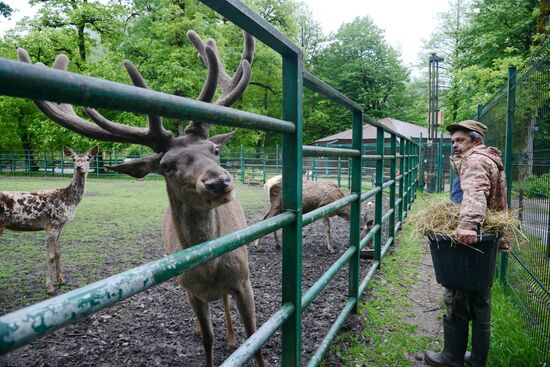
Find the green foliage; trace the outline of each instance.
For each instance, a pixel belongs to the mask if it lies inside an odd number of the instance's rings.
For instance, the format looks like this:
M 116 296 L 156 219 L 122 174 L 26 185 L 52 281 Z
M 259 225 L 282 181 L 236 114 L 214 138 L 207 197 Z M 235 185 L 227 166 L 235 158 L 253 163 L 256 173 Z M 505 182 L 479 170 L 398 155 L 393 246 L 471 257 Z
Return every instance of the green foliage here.
M 524 181 L 520 182 L 514 183 L 514 189 L 523 189 L 525 197 L 532 198 L 550 198 L 550 173 L 546 173 L 539 176 L 534 175 L 527 177 Z
M 0 1 L 0 16 L 7 18 L 11 18 L 10 17 L 13 12 L 13 8 L 12 8 L 7 4 L 4 1 Z
M 314 71 L 318 76 L 355 101 L 363 105 L 368 114 L 374 117 L 384 117 L 395 108 L 400 93 L 403 89 L 408 76 L 407 71 L 401 64 L 399 60 L 399 55 L 384 39 L 382 30 L 377 27 L 369 17 L 357 18 L 351 22 L 343 24 L 331 39 L 331 43 L 318 57 Z
M 470 118 L 475 115 L 477 104 L 485 104 L 506 83 L 508 67 L 513 65 L 519 68 L 540 42 L 544 32 L 547 32 L 548 18 L 541 15 L 538 0 L 476 0 L 471 2 L 464 0 L 450 0 L 448 11 L 440 15 L 440 24 L 425 47 L 427 50 L 434 51 L 444 57 L 442 77 L 442 83 L 450 87 L 442 91 L 440 104 L 446 112 L 446 123 L 451 123 Z M 537 27 L 537 21 L 547 25 Z

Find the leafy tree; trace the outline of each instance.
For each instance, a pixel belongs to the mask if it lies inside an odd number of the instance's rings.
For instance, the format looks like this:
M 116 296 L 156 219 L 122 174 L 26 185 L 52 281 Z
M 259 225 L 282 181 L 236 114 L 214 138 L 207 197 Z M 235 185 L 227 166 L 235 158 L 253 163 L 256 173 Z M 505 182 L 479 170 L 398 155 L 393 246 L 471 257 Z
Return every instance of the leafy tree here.
M 13 12 L 13 8 L 11 8 L 8 4 L 3 1 L 0 1 L 0 16 L 4 17 L 9 19 L 11 15 Z
M 352 22 L 343 24 L 330 39 L 330 43 L 316 58 L 313 71 L 322 79 L 364 107 L 367 114 L 374 118 L 380 118 L 388 116 L 402 118 L 401 113 L 402 103 L 406 103 L 405 92 L 405 84 L 408 79 L 408 73 L 405 67 L 400 62 L 398 52 L 388 45 L 384 39 L 382 30 L 375 26 L 371 18 L 367 17 L 357 17 Z M 305 111 L 312 111 L 308 119 L 314 120 L 317 127 L 316 131 L 304 136 L 312 139 L 349 128 L 350 124 L 350 116 L 341 109 L 314 98 L 309 101 L 310 105 Z

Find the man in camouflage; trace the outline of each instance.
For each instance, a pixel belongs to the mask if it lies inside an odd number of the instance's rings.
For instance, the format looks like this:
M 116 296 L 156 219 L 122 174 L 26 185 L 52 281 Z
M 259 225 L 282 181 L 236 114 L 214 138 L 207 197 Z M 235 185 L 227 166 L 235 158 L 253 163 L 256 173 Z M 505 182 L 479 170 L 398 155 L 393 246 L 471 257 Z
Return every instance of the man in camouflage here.
M 506 181 L 499 149 L 487 147 L 482 143 L 487 127 L 478 121 L 467 120 L 448 126 L 447 130 L 452 133 L 451 139 L 453 144 L 454 157 L 450 160 L 457 177 L 452 187 L 451 200 L 460 205 L 459 224 L 453 236 L 459 243 L 474 245 L 478 240 L 478 231 L 484 220 L 488 209 L 497 210 L 506 210 Z M 447 313 L 444 317 L 444 349 L 441 353 L 425 352 L 425 361 L 434 366 L 464 366 L 464 361 L 476 367 L 486 366 L 490 343 L 490 309 L 491 287 L 481 291 L 458 290 L 446 288 L 444 295 Z M 472 320 L 472 353 L 466 353 L 469 324 Z M 501 241 L 500 251 L 509 251 L 507 241 Z

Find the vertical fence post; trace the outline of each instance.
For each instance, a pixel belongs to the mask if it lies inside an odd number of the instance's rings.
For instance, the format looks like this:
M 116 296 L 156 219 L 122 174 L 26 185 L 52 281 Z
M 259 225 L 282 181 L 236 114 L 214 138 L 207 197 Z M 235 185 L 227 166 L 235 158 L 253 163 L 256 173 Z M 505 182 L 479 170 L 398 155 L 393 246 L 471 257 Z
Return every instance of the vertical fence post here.
M 358 199 L 351 204 L 350 223 L 350 247 L 354 247 L 356 250 L 349 260 L 349 269 L 348 298 L 358 300 L 360 279 L 360 241 L 361 199 L 360 201 L 362 178 L 361 172 L 362 156 L 362 111 L 353 111 L 352 136 L 352 148 L 360 151 L 360 155 L 352 158 L 352 177 L 351 192 L 357 195 Z M 353 312 L 357 312 L 358 303 L 356 301 Z
M 440 193 L 443 192 L 443 181 L 444 183 L 443 174 L 444 174 L 443 169 L 443 132 L 440 133 L 440 138 L 438 144 L 438 156 L 437 163 L 438 167 L 437 172 L 437 181 L 438 187 L 436 192 Z
M 393 239 L 395 232 L 395 219 L 396 215 L 395 210 L 395 195 L 396 181 L 395 183 L 396 175 L 397 146 L 396 143 L 397 139 L 395 134 L 391 133 L 390 149 L 390 153 L 394 158 L 390 162 L 390 181 L 394 181 L 390 187 L 389 210 L 394 210 L 393 214 L 390 216 L 389 220 L 388 237 Z
M 505 167 L 507 194 L 507 204 L 509 208 L 511 205 L 512 177 L 512 161 L 513 157 L 512 153 L 513 147 L 513 136 L 512 136 L 515 108 L 515 95 L 516 73 L 516 66 L 511 66 L 508 70 L 507 99 L 506 129 L 505 142 L 505 161 L 504 163 Z M 503 284 L 506 285 L 505 281 L 508 261 L 508 253 L 501 253 L 500 264 L 500 279 Z
M 416 153 L 415 176 L 416 181 L 415 190 L 415 200 L 416 198 L 416 194 L 418 189 L 419 181 L 419 172 L 420 172 L 419 168 L 421 163 L 420 162 L 421 148 L 419 144 L 416 148 Z
M 401 178 L 399 184 L 399 199 L 400 199 L 398 208 L 398 219 L 401 225 L 403 221 L 404 195 L 404 189 L 405 181 L 406 177 L 404 171 L 405 166 L 404 157 L 405 153 L 404 151 L 405 141 L 403 137 L 400 137 L 400 145 L 399 150 L 400 160 L 399 164 L 400 168 L 399 169 Z
M 383 158 L 384 154 L 384 128 L 377 126 L 376 154 L 381 156 L 381 159 L 376 161 L 376 172 L 375 185 L 380 188 L 380 191 L 376 193 L 375 200 L 375 225 L 379 225 L 379 228 L 374 237 L 374 260 L 379 262 L 378 267 L 379 269 L 381 266 L 381 253 L 383 225 L 382 222 L 383 200 L 383 178 L 384 162 Z
M 276 148 L 276 175 L 280 174 L 279 173 L 279 146 L 277 143 Z
M 348 183 L 347 184 L 349 190 L 351 187 L 351 160 L 349 157 L 347 161 L 348 179 Z
M 481 119 L 482 114 L 483 106 L 482 104 L 478 104 L 477 107 L 476 120 L 478 121 L 482 120 Z
M 411 180 L 412 176 L 411 171 L 411 161 L 410 154 L 411 152 L 410 147 L 410 143 L 407 139 L 405 142 L 405 155 L 407 156 L 405 159 L 406 184 L 405 189 L 407 194 L 405 198 L 406 198 L 405 203 L 406 203 L 405 208 L 405 216 L 407 216 L 410 208 L 411 196 Z
M 43 162 L 44 176 L 47 176 L 47 155 L 45 151 L 43 153 Z
M 425 182 L 424 181 L 424 155 L 422 152 L 422 133 L 420 133 L 420 147 L 418 151 L 418 159 L 420 167 L 420 172 L 418 175 L 418 183 L 419 181 L 418 187 L 422 192 L 424 189 Z
M 284 134 L 283 139 L 283 210 L 296 213 L 296 220 L 283 227 L 282 272 L 282 304 L 290 303 L 294 305 L 294 312 L 282 327 L 282 365 L 299 367 L 301 363 L 301 354 L 302 286 L 301 282 L 302 272 L 302 179 L 301 175 L 302 161 L 302 107 L 303 67 L 301 54 L 283 55 L 283 119 L 295 123 L 296 128 L 294 134 Z
M 341 157 L 338 157 L 337 170 L 337 183 L 338 187 L 341 187 Z
M 61 176 L 64 177 L 64 153 L 62 148 L 61 151 Z
M 266 171 L 265 173 L 266 168 L 265 159 L 265 151 L 263 155 L 264 158 L 263 163 L 262 161 L 264 171 L 264 175 L 263 178 L 265 184 L 265 182 L 267 177 L 266 176 Z
M 117 151 L 115 148 L 114 153 L 115 165 L 119 164 L 118 163 L 118 156 Z M 115 171 L 115 177 L 118 176 L 118 172 Z
M 240 150 L 240 176 L 241 184 L 244 184 L 245 179 L 245 175 L 244 168 L 245 170 L 244 163 L 244 157 L 243 146 L 241 143 Z
M 99 154 L 102 154 L 102 151 L 99 151 L 98 154 L 96 154 L 94 158 L 95 164 L 96 179 L 97 177 L 98 179 L 100 175 L 99 170 Z

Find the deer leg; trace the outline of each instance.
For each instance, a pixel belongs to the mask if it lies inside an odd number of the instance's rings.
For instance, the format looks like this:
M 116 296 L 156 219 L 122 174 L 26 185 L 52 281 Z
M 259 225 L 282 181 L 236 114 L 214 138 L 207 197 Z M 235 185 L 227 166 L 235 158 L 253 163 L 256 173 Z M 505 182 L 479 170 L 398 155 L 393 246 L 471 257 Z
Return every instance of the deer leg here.
M 229 348 L 236 348 L 238 344 L 235 335 L 233 327 L 231 318 L 230 305 L 229 294 L 225 294 L 223 298 L 224 306 L 224 313 L 226 324 L 227 329 L 226 330 L 226 341 Z
M 274 216 L 277 213 L 275 213 L 270 210 L 262 219 L 263 220 L 265 220 Z M 254 244 L 255 246 L 259 246 L 260 241 L 261 237 L 260 237 L 256 239 Z
M 334 250 L 332 246 L 331 237 L 331 232 L 330 234 L 331 229 L 330 218 L 328 217 L 323 217 L 322 219 L 325 229 L 326 234 L 326 238 L 327 248 L 330 253 L 334 253 Z
M 57 283 L 61 285 L 66 283 L 61 273 L 61 265 L 60 258 L 61 254 L 60 245 L 60 238 L 61 228 L 57 233 L 55 239 L 55 246 L 54 250 L 55 266 Z
M 250 337 L 256 330 L 256 320 L 254 298 L 253 290 L 250 283 L 250 279 L 247 279 L 242 288 L 234 296 L 237 302 L 237 307 L 246 332 L 247 337 Z M 259 367 L 263 367 L 266 365 L 260 349 L 256 352 L 255 357 L 256 363 Z
M 52 283 L 52 276 L 53 266 L 55 262 L 55 257 L 56 235 L 56 230 L 47 230 L 46 233 L 47 256 L 46 281 L 46 287 L 47 293 L 52 294 L 54 293 L 54 289 Z
M 205 352 L 206 360 L 206 366 L 213 367 L 213 332 L 211 320 L 210 315 L 210 311 L 208 302 L 205 302 L 187 292 L 189 301 L 194 311 L 197 318 L 201 336 L 202 341 Z
M 278 238 L 277 231 L 273 231 L 274 237 L 276 249 L 281 249 L 280 243 Z

